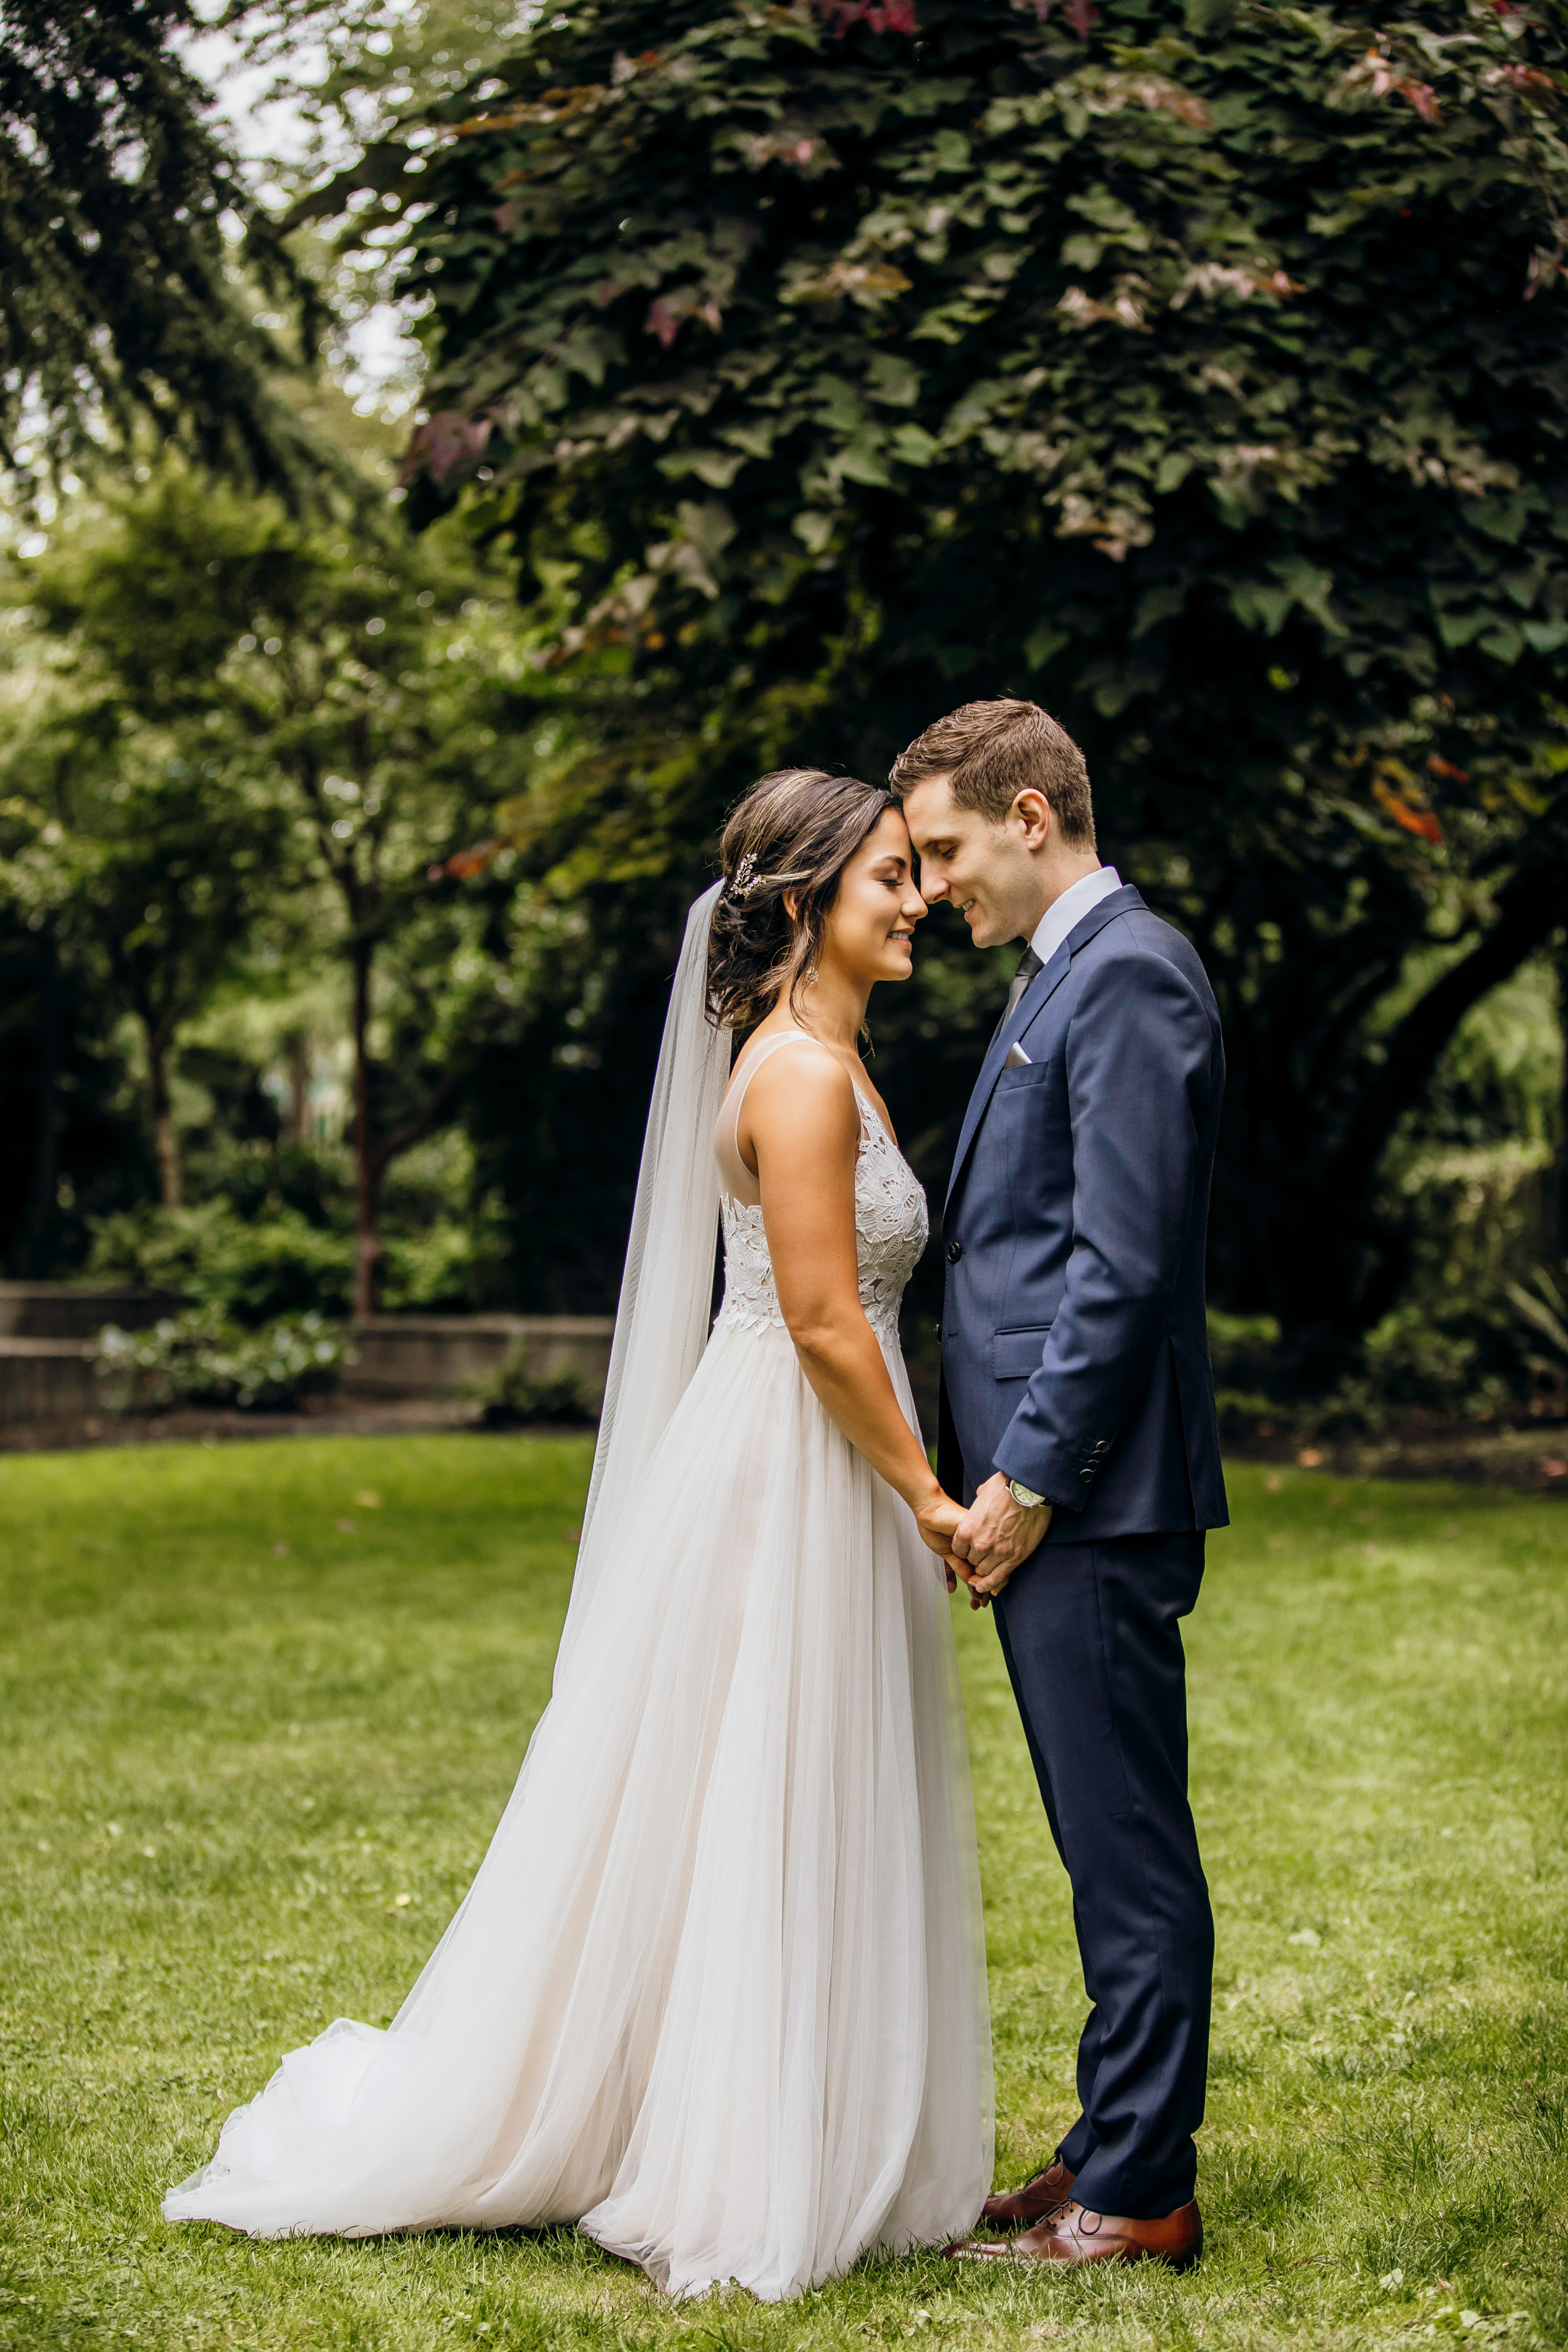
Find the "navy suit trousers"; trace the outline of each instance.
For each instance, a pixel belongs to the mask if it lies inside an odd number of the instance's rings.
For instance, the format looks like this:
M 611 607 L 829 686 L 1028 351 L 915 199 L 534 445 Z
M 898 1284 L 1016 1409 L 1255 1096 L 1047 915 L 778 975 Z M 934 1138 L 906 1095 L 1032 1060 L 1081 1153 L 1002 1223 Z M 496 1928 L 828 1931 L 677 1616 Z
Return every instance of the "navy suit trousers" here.
M 1196 2163 L 1193 2135 L 1204 2117 L 1214 1943 L 1213 1919 L 1188 1800 L 1184 1657 L 1178 1621 L 1194 1608 L 1203 1573 L 1205 1536 L 1200 1530 L 1043 1545 L 1012 1578 L 993 1608 L 1051 1832 L 1072 1885 L 1074 1916 L 1090 2012 L 1079 2042 L 1077 2084 L 1081 2112 L 1059 2151 L 1079 2178 L 1073 2195 L 1089 2210 L 1146 2220 L 1171 2212 L 1194 2195 Z

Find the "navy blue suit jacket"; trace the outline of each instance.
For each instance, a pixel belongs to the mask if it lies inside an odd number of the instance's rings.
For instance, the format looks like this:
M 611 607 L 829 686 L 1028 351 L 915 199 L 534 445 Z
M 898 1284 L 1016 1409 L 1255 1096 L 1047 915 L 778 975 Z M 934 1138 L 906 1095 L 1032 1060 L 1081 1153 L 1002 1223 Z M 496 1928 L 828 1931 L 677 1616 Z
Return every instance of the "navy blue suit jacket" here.
M 1094 906 L 1035 977 L 989 1049 L 964 1118 L 943 1222 L 946 1256 L 938 1471 L 945 1488 L 966 1500 L 996 1470 L 1056 1505 L 1047 1542 L 1077 1542 L 1227 1524 L 1205 1319 L 1205 1255 L 1211 1179 L 1225 1079 L 1218 1010 L 1200 960 L 1189 942 L 1125 886 Z M 1027 1066 L 1004 1066 L 1015 1041 L 1029 1057 Z

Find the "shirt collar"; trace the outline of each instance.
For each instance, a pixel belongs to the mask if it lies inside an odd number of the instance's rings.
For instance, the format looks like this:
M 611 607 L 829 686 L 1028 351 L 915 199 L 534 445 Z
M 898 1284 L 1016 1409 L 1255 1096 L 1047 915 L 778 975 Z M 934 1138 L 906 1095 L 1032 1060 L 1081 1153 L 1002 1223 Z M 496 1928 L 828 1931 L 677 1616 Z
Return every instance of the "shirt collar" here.
M 1032 936 L 1030 945 L 1044 965 L 1083 918 L 1100 901 L 1123 887 L 1116 868 L 1106 866 L 1080 877 L 1051 904 Z

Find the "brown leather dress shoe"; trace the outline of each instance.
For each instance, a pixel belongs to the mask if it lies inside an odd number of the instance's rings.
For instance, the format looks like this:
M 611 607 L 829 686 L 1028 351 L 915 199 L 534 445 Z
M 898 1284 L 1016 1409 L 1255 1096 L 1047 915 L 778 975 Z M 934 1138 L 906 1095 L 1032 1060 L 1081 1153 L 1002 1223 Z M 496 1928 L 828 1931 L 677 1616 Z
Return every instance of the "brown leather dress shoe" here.
M 1054 2214 L 1068 2202 L 1076 2176 L 1058 2156 L 1046 2169 L 1036 2174 L 1016 2191 L 988 2197 L 982 2209 L 980 2220 L 995 2227 L 1009 2229 L 1027 2229 Z
M 1194 2200 L 1164 2218 L 1143 2220 L 1100 2214 L 1071 2201 L 1039 2225 L 1015 2239 L 997 2242 L 970 2241 L 946 2249 L 954 2259 L 1032 2262 L 1079 2266 L 1096 2262 L 1132 2263 L 1150 2259 L 1184 2271 L 1200 2259 L 1203 2239 L 1201 2218 Z

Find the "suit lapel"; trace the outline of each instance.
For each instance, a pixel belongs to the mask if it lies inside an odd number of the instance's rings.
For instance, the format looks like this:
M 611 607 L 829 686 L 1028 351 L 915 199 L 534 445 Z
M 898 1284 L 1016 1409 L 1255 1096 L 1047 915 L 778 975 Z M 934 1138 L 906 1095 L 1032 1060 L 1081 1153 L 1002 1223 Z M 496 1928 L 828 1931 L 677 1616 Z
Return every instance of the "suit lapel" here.
M 1031 981 L 1008 1020 L 996 1034 L 986 1055 L 967 1107 L 954 1160 L 947 1198 L 950 1202 L 1009 1048 L 1067 974 L 1071 961 L 1068 943 L 1064 941 Z
M 1009 1048 L 1038 1014 L 1069 970 L 1072 957 L 1117 916 L 1145 905 L 1135 887 L 1128 885 L 1108 896 L 1089 911 L 1030 982 L 1004 1027 L 996 1034 L 984 1059 L 967 1108 L 954 1159 L 946 1200 L 950 1203 Z

